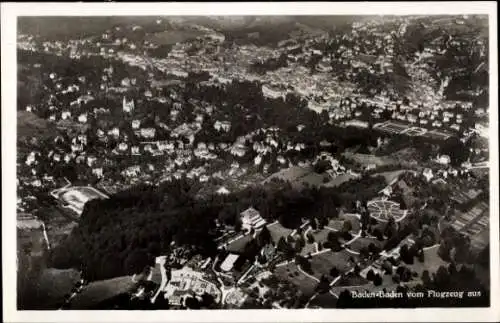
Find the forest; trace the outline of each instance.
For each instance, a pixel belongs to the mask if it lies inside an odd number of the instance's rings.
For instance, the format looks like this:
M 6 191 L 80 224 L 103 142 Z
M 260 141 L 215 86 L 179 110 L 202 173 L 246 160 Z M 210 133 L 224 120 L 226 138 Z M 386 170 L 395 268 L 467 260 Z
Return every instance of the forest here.
M 250 206 L 254 206 L 269 223 L 277 219 L 286 228 L 296 228 L 302 223 L 302 219 L 316 219 L 320 223 L 326 223 L 328 218 L 337 215 L 337 207 L 354 205 L 357 199 L 370 199 L 385 185 L 384 178 L 367 176 L 360 179 L 353 180 L 335 188 L 304 188 L 300 191 L 284 183 L 280 189 L 259 187 L 249 188 L 226 196 L 214 195 L 204 199 L 196 199 L 192 184 L 187 179 L 163 183 L 158 186 L 140 185 L 116 194 L 105 200 L 92 200 L 86 204 L 78 226 L 58 247 L 52 250 L 50 259 L 54 268 L 75 268 L 82 269 L 85 276 L 90 281 L 132 274 L 142 271 L 145 266 L 153 264 L 154 257 L 168 253 L 173 241 L 177 246 L 186 248 L 193 254 L 200 254 L 204 256 L 214 256 L 217 252 L 214 240 L 219 234 L 217 224 L 234 226 L 237 231 L 241 230 L 240 213 Z

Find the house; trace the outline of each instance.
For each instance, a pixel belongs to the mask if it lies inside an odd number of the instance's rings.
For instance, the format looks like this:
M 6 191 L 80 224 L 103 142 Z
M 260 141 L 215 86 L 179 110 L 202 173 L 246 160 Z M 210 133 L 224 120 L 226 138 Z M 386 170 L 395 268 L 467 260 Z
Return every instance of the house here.
M 88 156 L 87 159 L 87 165 L 90 167 L 96 162 L 97 158 L 93 156 Z
M 129 102 L 126 97 L 123 97 L 122 108 L 123 106 L 123 111 L 127 113 L 132 113 L 135 107 L 134 101 L 132 98 Z
M 87 121 L 87 114 L 85 113 L 83 114 L 82 114 L 78 117 L 78 121 L 82 123 L 86 123 Z
M 266 224 L 266 221 L 263 219 L 258 211 L 252 207 L 251 207 L 246 210 L 240 213 L 240 217 L 242 222 L 242 228 L 249 230 L 259 228 Z
M 423 172 L 423 176 L 425 177 L 428 182 L 434 177 L 432 170 L 433 169 L 427 168 L 425 168 Z
M 35 164 L 36 158 L 35 152 L 31 152 L 27 157 L 26 161 L 26 165 L 31 166 L 34 162 Z
M 103 169 L 101 168 L 95 168 L 93 169 L 92 170 L 92 174 L 93 174 L 99 178 L 101 178 L 103 175 Z
M 447 155 L 441 155 L 437 157 L 437 162 L 442 165 L 446 165 L 450 164 L 451 160 L 449 156 Z
M 276 99 L 277 98 L 283 97 L 285 94 L 285 92 L 278 88 L 270 85 L 265 85 L 262 85 L 262 92 L 265 97 Z
M 230 192 L 227 188 L 223 187 L 221 187 L 215 192 L 218 194 L 222 195 L 226 195 L 230 193 Z
M 229 131 L 231 127 L 231 123 L 227 121 L 221 121 L 217 120 L 214 124 L 214 129 L 218 131 L 222 131 L 220 130 L 227 132 Z
M 128 149 L 128 145 L 125 143 L 123 142 L 118 145 L 118 149 L 121 151 L 124 151 Z
M 154 137 L 156 133 L 156 129 L 154 128 L 141 128 L 140 131 L 141 136 L 145 138 L 152 138 Z
M 118 138 L 120 133 L 120 130 L 116 127 L 112 129 L 113 130 L 108 131 L 108 135 L 112 135 L 113 137 Z
M 260 164 L 262 161 L 262 155 L 257 155 L 254 160 L 254 164 L 256 165 L 260 165 Z
M 133 120 L 131 123 L 132 129 L 139 129 L 141 122 L 140 120 Z
M 225 272 L 227 272 L 231 271 L 234 265 L 234 264 L 240 256 L 236 254 L 230 253 L 229 253 L 220 266 L 221 270 Z
M 140 148 L 136 146 L 132 146 L 131 149 L 131 154 L 134 155 L 138 155 L 140 154 L 139 149 Z
M 65 119 L 71 118 L 71 112 L 67 111 L 62 111 L 62 115 L 61 116 L 62 120 L 67 120 Z

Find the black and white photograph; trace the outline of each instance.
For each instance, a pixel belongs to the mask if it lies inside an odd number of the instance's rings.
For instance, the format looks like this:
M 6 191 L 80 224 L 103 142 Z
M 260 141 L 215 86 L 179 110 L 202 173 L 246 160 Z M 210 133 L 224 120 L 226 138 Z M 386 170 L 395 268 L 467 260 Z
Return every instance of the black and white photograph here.
M 12 37 L 2 42 L 2 171 L 3 203 L 3 250 L 9 249 L 13 261 L 3 258 L 4 280 L 14 287 L 8 296 L 18 312 L 41 311 L 43 316 L 55 311 L 61 321 L 76 311 L 126 311 L 129 320 L 143 312 L 160 314 L 162 319 L 180 321 L 185 312 L 202 321 L 232 313 L 233 321 L 252 320 L 248 313 L 259 309 L 278 314 L 287 310 L 313 310 L 327 321 L 345 310 L 371 309 L 371 314 L 383 309 L 429 310 L 442 309 L 483 310 L 491 315 L 469 319 L 498 320 L 498 127 L 496 2 L 460 11 L 460 4 L 443 2 L 430 13 L 391 11 L 389 2 L 374 11 L 362 12 L 363 3 L 354 1 L 338 12 L 326 3 L 316 3 L 314 14 L 301 14 L 300 10 L 279 12 L 261 3 L 258 11 L 223 13 L 221 2 L 213 11 L 187 10 L 177 13 L 162 4 L 144 4 L 145 11 L 119 11 L 129 4 L 107 3 L 109 9 L 81 14 L 68 3 L 52 15 L 49 4 L 40 4 L 41 12 L 17 10 L 9 18 Z M 4 45 L 9 47 L 9 77 L 4 83 Z M 7 26 L 2 13 L 2 37 Z M 308 320 L 307 311 L 296 317 Z M 8 158 L 12 166 L 4 171 Z

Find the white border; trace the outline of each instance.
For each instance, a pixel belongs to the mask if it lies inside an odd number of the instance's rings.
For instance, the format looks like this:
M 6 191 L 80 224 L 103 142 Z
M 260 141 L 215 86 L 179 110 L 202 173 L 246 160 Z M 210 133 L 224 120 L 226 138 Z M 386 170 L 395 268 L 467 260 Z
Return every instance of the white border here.
M 1 3 L 2 111 L 2 212 L 3 298 L 4 320 L 8 322 L 71 322 L 90 321 L 109 322 L 120 321 L 124 322 L 139 321 L 158 322 L 162 321 L 177 322 L 203 321 L 208 322 L 252 322 L 273 321 L 306 322 L 329 321 L 388 321 L 500 321 L 499 277 L 498 272 L 499 265 L 498 168 L 498 96 L 497 27 L 497 2 L 413 2 L 311 3 L 116 3 Z M 490 204 L 491 252 L 491 307 L 486 309 L 453 308 L 447 309 L 410 309 L 338 310 L 244 310 L 176 311 L 16 311 L 16 252 L 15 248 L 16 206 L 15 174 L 16 162 L 16 44 L 17 16 L 103 16 L 110 15 L 157 16 L 162 15 L 310 15 L 343 14 L 359 15 L 378 14 L 413 15 L 422 14 L 489 14 L 490 54 L 490 130 L 491 200 Z

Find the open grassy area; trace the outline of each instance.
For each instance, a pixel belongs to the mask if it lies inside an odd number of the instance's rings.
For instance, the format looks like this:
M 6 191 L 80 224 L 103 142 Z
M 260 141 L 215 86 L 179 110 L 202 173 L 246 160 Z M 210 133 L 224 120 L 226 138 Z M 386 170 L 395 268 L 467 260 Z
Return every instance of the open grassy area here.
M 295 263 L 290 263 L 286 265 L 276 268 L 275 273 L 279 278 L 288 280 L 295 285 L 306 295 L 310 295 L 314 294 L 317 283 L 316 281 L 300 272 L 297 267 Z
M 359 285 L 352 285 L 346 286 L 344 283 L 343 286 L 337 285 L 338 281 L 330 290 L 338 296 L 343 290 L 356 291 L 360 292 L 365 291 L 374 292 L 383 290 L 384 288 L 388 291 L 395 290 L 398 284 L 394 283 L 392 280 L 392 276 L 388 275 L 385 275 L 381 277 L 383 281 L 380 286 L 376 286 L 371 282 L 366 283 L 362 285 L 363 281 L 359 281 L 356 283 L 362 283 Z
M 137 284 L 131 280 L 132 276 L 123 276 L 107 280 L 93 282 L 86 286 L 71 302 L 71 309 L 85 309 L 93 306 L 100 302 L 110 298 L 114 296 L 122 294 L 132 290 Z
M 406 170 L 395 170 L 397 171 L 392 171 L 377 173 L 376 173 L 371 176 L 383 176 L 386 181 L 387 185 L 388 184 L 392 183 L 392 181 L 399 177 L 402 174 L 406 172 Z
M 356 261 L 357 256 L 351 254 L 345 250 L 337 252 L 328 251 L 314 256 L 310 259 L 311 266 L 315 277 L 319 278 L 323 275 L 329 275 L 330 270 L 335 266 L 340 272 L 345 272 L 351 269 L 350 259 L 351 257 Z
M 352 286 L 360 286 L 368 284 L 372 283 L 371 282 L 357 274 L 356 274 L 352 272 L 351 273 L 339 279 L 335 284 L 336 288 L 338 286 L 345 286 L 343 287 Z
M 277 244 L 281 237 L 282 237 L 286 238 L 293 230 L 283 227 L 280 223 L 276 222 L 267 226 L 268 229 L 271 235 L 271 237 L 274 243 Z
M 383 242 L 376 240 L 378 239 L 365 237 L 360 237 L 351 243 L 348 248 L 353 251 L 358 252 L 364 247 L 368 247 L 371 243 L 374 243 L 377 247 L 382 248 L 383 244 Z
M 235 252 L 237 253 L 242 252 L 247 243 L 251 241 L 253 239 L 252 235 L 248 234 L 250 235 L 246 235 L 232 242 L 227 246 L 227 250 L 230 252 Z
M 349 159 L 353 160 L 358 163 L 365 167 L 369 165 L 374 164 L 378 167 L 383 166 L 397 164 L 398 162 L 397 160 L 391 157 L 387 156 L 377 156 L 370 154 L 366 154 L 347 152 L 343 152 L 343 156 Z
M 150 34 L 146 36 L 147 40 L 154 43 L 158 45 L 168 45 L 187 41 L 196 38 L 204 33 L 194 30 L 166 30 L 166 31 Z
M 64 300 L 65 295 L 69 294 L 74 285 L 80 278 L 80 273 L 73 269 L 67 269 L 63 270 L 51 268 L 43 268 L 44 264 L 40 259 L 32 259 L 31 262 L 37 261 L 42 268 L 29 270 L 26 268 L 20 268 L 18 271 L 18 296 L 17 303 L 18 309 L 34 310 L 41 309 L 56 309 Z M 21 262 L 20 260 L 20 265 L 25 266 Z
M 324 184 L 324 186 L 329 187 L 335 187 L 340 185 L 348 181 L 356 178 L 356 176 L 349 174 L 341 174 L 343 175 L 339 175 L 334 178 L 327 183 Z
M 424 250 L 424 262 L 422 263 L 415 259 L 414 264 L 405 266 L 409 267 L 412 271 L 416 271 L 419 275 L 419 279 L 424 270 L 428 270 L 430 274 L 437 272 L 438 268 L 442 265 L 447 267 L 449 263 L 441 259 L 437 253 L 439 246 L 429 247 L 428 249 Z
M 21 139 L 25 137 L 33 137 L 42 138 L 57 134 L 55 133 L 55 127 L 52 127 L 49 122 L 39 117 L 33 113 L 25 111 L 17 111 L 17 129 L 18 139 Z
M 326 293 L 318 294 L 313 298 L 309 304 L 309 308 L 334 308 L 336 307 L 337 299 L 335 296 L 328 292 Z

